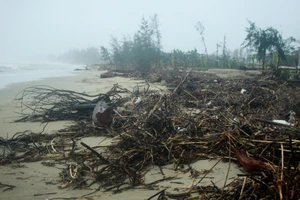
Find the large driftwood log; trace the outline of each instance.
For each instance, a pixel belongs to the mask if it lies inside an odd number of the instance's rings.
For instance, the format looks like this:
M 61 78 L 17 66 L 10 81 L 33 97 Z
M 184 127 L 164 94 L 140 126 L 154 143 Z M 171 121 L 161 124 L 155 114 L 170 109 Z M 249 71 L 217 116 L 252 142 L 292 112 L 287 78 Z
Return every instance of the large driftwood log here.
M 77 104 L 73 106 L 74 111 L 75 110 L 79 110 L 77 111 L 82 110 L 90 110 L 94 109 L 97 104 L 95 103 L 87 103 L 83 104 Z

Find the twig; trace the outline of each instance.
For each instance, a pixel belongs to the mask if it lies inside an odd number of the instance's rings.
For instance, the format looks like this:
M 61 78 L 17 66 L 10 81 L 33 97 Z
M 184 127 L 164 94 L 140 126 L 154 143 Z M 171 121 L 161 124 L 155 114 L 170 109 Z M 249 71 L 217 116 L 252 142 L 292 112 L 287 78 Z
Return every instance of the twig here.
M 291 156 L 292 160 L 293 166 L 296 166 L 295 161 L 295 155 L 293 146 L 292 141 L 291 135 L 289 133 L 289 146 L 291 150 L 291 152 L 292 156 L 291 154 L 292 158 Z
M 222 159 L 219 160 L 208 170 L 207 171 L 204 175 L 194 186 L 196 186 L 201 183 L 204 178 L 210 173 L 215 166 L 217 166 L 217 165 L 221 160 Z M 185 195 L 185 199 L 187 197 L 191 194 L 192 190 L 193 189 L 189 190 L 189 192 Z
M 187 72 L 187 74 L 185 76 L 173 91 L 171 94 L 171 96 L 173 96 L 181 85 L 183 84 L 189 75 L 191 70 L 190 68 Z
M 100 154 L 92 148 L 83 142 L 80 143 L 80 144 L 87 148 L 89 150 L 93 153 L 99 158 L 101 159 L 99 160 L 102 160 L 105 164 L 109 164 L 111 163 Z
M 240 193 L 239 199 L 241 199 L 243 195 L 243 193 L 245 186 L 247 178 L 248 177 L 244 177 L 243 183 L 242 186 Z
M 5 187 L 7 188 L 3 190 L 3 192 L 14 189 L 16 186 L 7 184 L 4 184 L 0 182 L 0 188 L 5 188 Z
M 225 186 L 226 186 L 230 170 L 231 162 L 231 140 L 229 136 L 229 161 L 227 162 L 229 162 L 227 171 L 226 176 L 223 187 L 222 191 L 223 190 L 224 191 Z
M 57 192 L 48 192 L 50 193 L 46 193 L 34 194 L 34 196 L 39 196 L 50 195 L 57 194 Z
M 156 196 L 161 194 L 165 192 L 167 190 L 165 189 L 162 190 L 156 193 L 147 199 L 148 200 L 150 200 Z

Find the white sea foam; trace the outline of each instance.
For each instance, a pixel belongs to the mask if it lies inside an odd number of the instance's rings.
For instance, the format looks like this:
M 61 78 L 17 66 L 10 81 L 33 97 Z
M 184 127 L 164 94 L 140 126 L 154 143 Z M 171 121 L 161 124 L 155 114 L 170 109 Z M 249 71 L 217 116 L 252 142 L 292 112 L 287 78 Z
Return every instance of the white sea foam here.
M 71 72 L 74 72 L 74 69 L 82 67 L 82 66 L 66 64 L 56 63 L 8 63 L 0 62 L 0 89 L 2 89 L 13 83 L 27 82 L 51 77 L 57 77 L 70 76 L 75 75 Z

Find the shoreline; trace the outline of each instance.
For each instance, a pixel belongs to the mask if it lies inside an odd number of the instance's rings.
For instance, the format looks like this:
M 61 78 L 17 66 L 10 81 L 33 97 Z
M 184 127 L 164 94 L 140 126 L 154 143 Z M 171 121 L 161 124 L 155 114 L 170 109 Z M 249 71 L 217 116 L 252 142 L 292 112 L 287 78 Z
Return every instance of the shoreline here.
M 42 62 L 40 63 L 3 63 L 3 66 L 0 66 L 0 89 L 3 89 L 7 87 L 12 84 L 20 83 L 24 83 L 31 82 L 54 77 L 55 78 L 70 76 L 73 76 L 75 70 L 83 66 L 75 64 L 57 63 L 52 63 Z

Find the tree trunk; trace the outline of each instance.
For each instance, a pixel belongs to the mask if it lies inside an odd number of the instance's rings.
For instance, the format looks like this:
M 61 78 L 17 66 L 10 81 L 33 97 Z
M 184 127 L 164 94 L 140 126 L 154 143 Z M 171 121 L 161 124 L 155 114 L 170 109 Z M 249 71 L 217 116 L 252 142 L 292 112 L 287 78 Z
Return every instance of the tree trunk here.
M 266 60 L 265 62 L 266 56 L 266 50 L 264 50 L 263 59 L 263 70 L 266 70 Z

